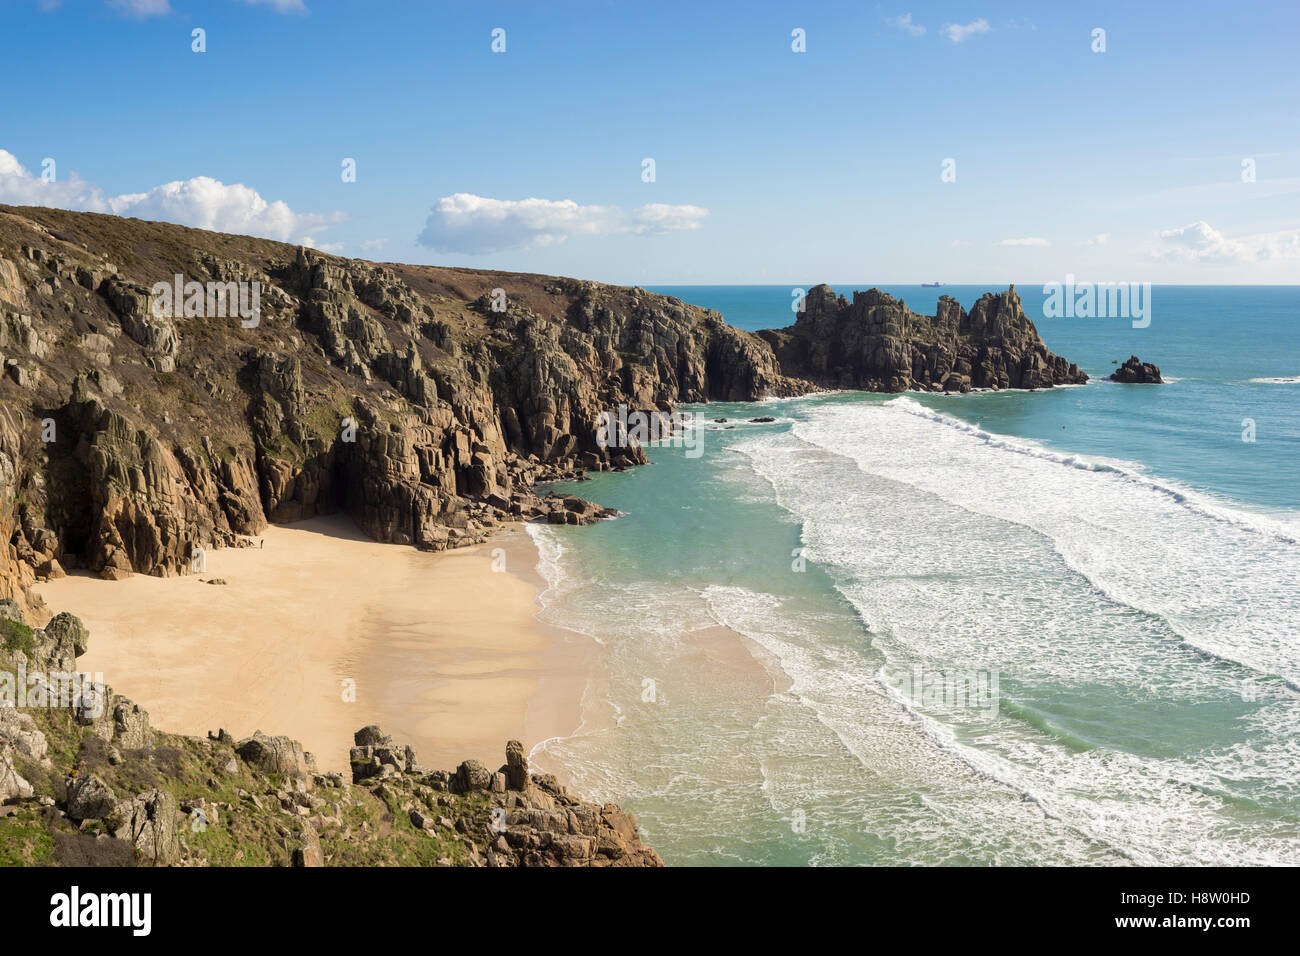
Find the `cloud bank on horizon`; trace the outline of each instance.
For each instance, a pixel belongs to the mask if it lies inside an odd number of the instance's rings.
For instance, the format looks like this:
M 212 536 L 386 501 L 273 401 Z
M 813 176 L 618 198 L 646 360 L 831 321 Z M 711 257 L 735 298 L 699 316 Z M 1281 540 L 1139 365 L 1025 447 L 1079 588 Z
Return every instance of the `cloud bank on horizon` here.
M 649 203 L 628 211 L 614 206 L 582 205 L 572 200 L 555 201 L 543 199 L 503 200 L 483 197 L 467 193 L 457 193 L 439 199 L 433 208 L 417 241 L 422 245 L 440 252 L 479 255 L 556 244 L 574 236 L 659 235 L 674 231 L 699 229 L 709 210 L 698 206 Z
M 1182 227 L 1161 231 L 1162 246 L 1154 252 L 1157 257 L 1189 263 L 1244 263 L 1259 261 L 1300 258 L 1300 229 L 1228 238 L 1203 220 Z

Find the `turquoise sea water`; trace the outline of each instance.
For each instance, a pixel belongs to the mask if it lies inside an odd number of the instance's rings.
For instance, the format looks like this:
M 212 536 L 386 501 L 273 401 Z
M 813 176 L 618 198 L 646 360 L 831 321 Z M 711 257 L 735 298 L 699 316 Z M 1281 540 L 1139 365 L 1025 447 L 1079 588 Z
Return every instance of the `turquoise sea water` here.
M 953 396 L 836 394 L 743 405 L 699 406 L 699 457 L 665 443 L 649 450 L 655 465 L 585 481 L 574 490 L 626 514 L 591 528 L 532 527 L 549 583 L 543 616 L 594 643 L 603 665 L 584 702 L 588 720 L 575 736 L 540 744 L 533 758 L 564 769 L 580 789 L 627 804 L 669 864 L 1300 863 L 1300 288 L 1155 287 L 1151 326 L 1134 330 L 1126 319 L 1041 319 L 1039 288 L 1018 290 L 1048 345 L 1099 378 L 1132 352 L 1161 366 L 1168 386 L 1125 386 L 1104 382 L 1050 391 Z M 717 310 L 742 329 L 789 325 L 789 287 L 655 288 Z M 883 287 L 925 313 L 943 292 L 968 305 L 989 287 Z M 1255 442 L 1243 442 L 1243 418 L 1255 421 Z

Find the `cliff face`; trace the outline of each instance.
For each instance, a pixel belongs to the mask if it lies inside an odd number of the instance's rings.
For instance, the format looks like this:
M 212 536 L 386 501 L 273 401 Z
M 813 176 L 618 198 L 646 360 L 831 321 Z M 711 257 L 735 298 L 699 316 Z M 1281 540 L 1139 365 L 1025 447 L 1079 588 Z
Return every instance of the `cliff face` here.
M 377 264 L 328 256 L 285 244 L 100 215 L 0 205 L 0 535 L 0 594 L 27 601 L 22 590 L 35 579 L 78 565 L 107 576 L 188 573 L 197 550 L 241 544 L 267 525 L 343 509 L 374 538 L 434 550 L 476 542 L 503 520 L 533 516 L 579 524 L 600 514 L 532 495 L 534 481 L 643 463 L 640 446 L 600 447 L 599 417 L 625 403 L 632 410 L 666 410 L 678 403 L 796 393 L 808 386 L 784 379 L 766 342 L 727 326 L 716 313 L 640 290 L 541 276 Z M 260 313 L 254 323 L 235 313 L 236 294 L 226 307 L 157 309 L 153 285 L 178 276 L 185 282 L 260 284 Z
M 758 333 L 773 347 L 782 371 L 826 387 L 894 392 L 909 390 L 969 392 L 972 388 L 1039 388 L 1087 382 L 1087 376 L 1063 358 L 1050 352 L 1025 314 L 1013 285 L 1006 294 L 985 294 L 968 313 L 952 297 L 941 296 L 935 316 L 916 314 L 901 301 L 876 289 L 854 293 L 851 303 L 824 284 L 808 291 L 804 310 L 791 328 Z
M 640 446 L 601 447 L 601 414 L 669 409 L 682 402 L 753 400 L 826 388 L 959 390 L 1044 387 L 1087 379 L 1076 367 L 1047 351 L 1013 290 L 981 299 L 969 313 L 945 296 L 935 317 L 922 316 L 877 290 L 855 293 L 852 305 L 823 285 L 812 289 L 794 327 L 754 334 L 731 328 L 717 313 L 639 289 L 544 276 L 369 263 L 274 242 L 87 213 L 0 205 L 0 594 L 27 604 L 26 584 L 77 566 L 111 577 L 189 573 L 200 550 L 244 544 L 267 525 L 343 510 L 372 538 L 436 550 L 478 542 L 502 521 L 523 517 L 584 524 L 605 514 L 574 499 L 538 499 L 534 482 L 644 463 Z M 179 277 L 209 290 L 192 302 L 183 285 L 166 309 L 154 287 Z M 244 316 L 253 282 L 260 291 L 256 319 Z
M 70 672 L 89 637 L 75 617 L 50 615 L 28 585 L 81 566 L 107 577 L 190 573 L 206 549 L 246 544 L 267 525 L 343 510 L 373 538 L 435 550 L 478 542 L 502 521 L 523 518 L 584 525 L 611 513 L 575 496 L 535 496 L 534 482 L 644 463 L 640 446 L 603 447 L 602 416 L 711 400 L 748 401 L 827 388 L 906 389 L 1034 388 L 1087 380 L 1076 367 L 1047 351 L 1014 292 L 986 296 L 968 313 L 946 296 L 930 318 L 873 289 L 847 300 L 818 285 L 794 327 L 754 334 L 731 328 L 717 313 L 645 291 L 544 276 L 369 263 L 262 240 L 85 213 L 0 205 L 0 686 L 23 666 Z M 529 769 L 514 741 L 497 773 L 470 761 L 450 773 L 428 771 L 373 727 L 357 732 L 352 781 L 317 774 L 299 744 L 282 737 L 196 740 L 155 732 L 142 708 L 107 691 L 102 712 L 0 708 L 0 801 L 18 809 L 0 816 L 0 836 L 14 862 L 427 863 L 659 865 L 622 810 L 584 803 Z M 154 286 L 177 278 L 207 286 L 207 296 L 162 310 Z M 255 317 L 233 309 L 222 288 L 245 305 L 244 283 L 259 290 Z

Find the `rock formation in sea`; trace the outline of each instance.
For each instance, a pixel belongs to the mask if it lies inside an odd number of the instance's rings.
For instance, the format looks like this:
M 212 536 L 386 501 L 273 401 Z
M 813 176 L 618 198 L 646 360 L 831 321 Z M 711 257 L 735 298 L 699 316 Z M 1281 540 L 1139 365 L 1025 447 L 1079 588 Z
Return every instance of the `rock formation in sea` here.
M 656 852 L 641 842 L 634 817 L 613 804 L 590 804 L 571 795 L 551 775 L 531 773 L 521 743 L 507 742 L 504 762 L 496 772 L 471 759 L 452 772 L 424 769 L 411 747 L 398 745 L 372 725 L 355 733 L 350 775 L 318 772 L 313 757 L 294 739 L 257 732 L 242 741 L 219 729 L 205 739 L 169 734 L 152 726 L 148 713 L 129 699 L 76 674 L 76 660 L 89 646 L 90 635 L 77 617 L 61 612 L 42 628 L 29 625 L 16 601 L 0 600 L 0 861 L 10 865 L 125 866 L 139 865 L 438 866 L 663 866 Z
M 1141 362 L 1136 355 L 1132 355 L 1108 377 L 1117 382 L 1135 384 L 1164 384 L 1159 368 L 1155 364 Z
M 910 390 L 965 392 L 978 388 L 1003 389 L 1032 389 L 1087 382 L 1087 377 L 1077 366 L 1048 350 L 1022 306 L 1013 284 L 1006 293 L 983 295 L 968 313 L 954 298 L 941 296 L 935 316 L 914 313 L 904 302 L 876 289 L 854 293 L 851 302 L 825 285 L 818 285 L 805 294 L 803 310 L 792 327 L 758 333 L 773 347 L 781 372 L 828 388 L 896 392 Z

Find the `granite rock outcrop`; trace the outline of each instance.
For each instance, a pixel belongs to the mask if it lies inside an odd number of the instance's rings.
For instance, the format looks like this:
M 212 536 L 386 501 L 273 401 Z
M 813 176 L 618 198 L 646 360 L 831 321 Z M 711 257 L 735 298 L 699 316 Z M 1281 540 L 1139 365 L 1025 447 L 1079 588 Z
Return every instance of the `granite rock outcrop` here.
M 209 549 L 246 544 L 268 525 L 344 511 L 372 538 L 432 550 L 478 543 L 504 521 L 535 519 L 581 525 L 614 513 L 573 499 L 541 499 L 534 485 L 647 462 L 636 438 L 612 442 L 601 431 L 602 418 L 621 408 L 660 414 L 680 403 L 798 393 L 808 386 L 784 376 L 763 339 L 732 328 L 715 312 L 642 290 L 548 277 L 368 263 L 274 242 L 86 213 L 0 205 L 0 357 L 12 371 L 0 379 L 0 594 L 28 603 L 27 585 L 81 567 L 110 578 L 194 573 Z M 256 322 L 218 311 L 163 309 L 156 287 L 179 276 L 194 283 L 255 289 Z
M 968 312 L 953 297 L 942 296 L 933 317 L 913 312 L 904 302 L 876 289 L 854 293 L 851 302 L 825 285 L 817 285 L 806 293 L 803 310 L 792 327 L 757 333 L 773 347 L 781 371 L 827 388 L 895 392 L 907 390 L 965 392 L 975 389 L 1032 389 L 1087 382 L 1087 375 L 1065 359 L 1049 351 L 1022 306 L 1014 287 L 1001 294 L 985 293 Z
M 1111 380 L 1122 383 L 1131 384 L 1163 384 L 1160 370 L 1155 364 L 1141 362 L 1136 355 L 1132 355 L 1109 376 Z

